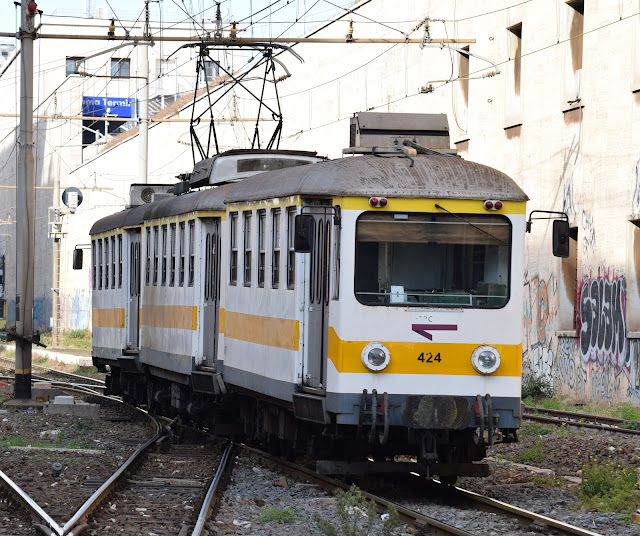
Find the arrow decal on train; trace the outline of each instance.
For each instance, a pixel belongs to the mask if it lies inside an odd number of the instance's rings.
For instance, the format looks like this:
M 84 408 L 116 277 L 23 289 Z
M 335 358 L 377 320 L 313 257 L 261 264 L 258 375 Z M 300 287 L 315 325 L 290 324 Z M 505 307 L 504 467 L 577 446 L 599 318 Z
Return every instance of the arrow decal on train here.
M 437 324 L 412 324 L 412 330 L 422 336 L 430 340 L 434 339 L 429 331 L 457 331 L 458 327 L 457 325 Z

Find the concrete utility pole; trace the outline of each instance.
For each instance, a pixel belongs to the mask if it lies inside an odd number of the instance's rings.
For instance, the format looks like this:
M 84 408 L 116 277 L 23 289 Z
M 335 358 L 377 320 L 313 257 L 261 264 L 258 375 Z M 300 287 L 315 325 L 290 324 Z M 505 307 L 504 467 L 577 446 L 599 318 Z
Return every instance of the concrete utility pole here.
M 148 49 L 151 44 L 150 17 L 149 10 L 149 0 L 145 0 L 145 14 L 144 41 L 140 41 L 142 80 L 143 84 L 140 99 L 139 126 L 139 183 L 143 184 L 147 184 L 148 166 L 148 139 L 149 117 L 149 51 Z
M 34 268 L 35 182 L 33 128 L 33 44 L 35 37 L 34 19 L 37 13 L 37 4 L 33 1 L 27 2 L 23 0 L 21 4 L 21 24 L 19 35 L 21 42 L 20 107 L 19 153 L 16 183 L 17 191 L 16 214 L 16 230 L 17 234 L 16 257 L 17 290 L 16 301 L 16 331 L 15 398 L 20 399 L 31 399 L 32 338 L 33 334 L 33 305 L 34 293 L 33 284 Z

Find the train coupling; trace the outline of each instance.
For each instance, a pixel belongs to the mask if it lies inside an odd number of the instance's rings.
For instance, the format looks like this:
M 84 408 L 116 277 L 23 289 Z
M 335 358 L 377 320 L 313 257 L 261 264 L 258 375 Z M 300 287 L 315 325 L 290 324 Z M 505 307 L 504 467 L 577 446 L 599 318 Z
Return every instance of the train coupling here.
M 357 433 L 358 436 L 366 435 L 371 444 L 378 438 L 380 444 L 383 445 L 387 444 L 389 433 L 389 414 L 388 393 L 384 392 L 378 401 L 377 389 L 373 389 L 370 398 L 370 402 L 367 408 L 369 398 L 367 389 L 363 389 L 361 398 L 358 422 Z
M 494 444 L 495 431 L 497 427 L 499 418 L 498 414 L 493 412 L 491 395 L 487 393 L 483 396 L 478 394 L 475 399 L 474 408 L 475 420 L 478 427 L 478 433 L 476 441 L 479 443 L 483 441 L 485 430 L 487 431 L 487 442 L 489 446 Z

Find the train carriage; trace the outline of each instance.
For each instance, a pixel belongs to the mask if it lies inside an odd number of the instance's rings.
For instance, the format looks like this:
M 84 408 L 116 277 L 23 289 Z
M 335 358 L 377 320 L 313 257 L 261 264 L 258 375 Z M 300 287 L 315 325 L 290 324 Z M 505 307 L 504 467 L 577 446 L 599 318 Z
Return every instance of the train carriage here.
M 266 440 L 289 449 L 305 450 L 326 461 L 317 467 L 327 472 L 348 472 L 356 461 L 372 456 L 383 465 L 401 453 L 417 457 L 419 471 L 449 477 L 480 473 L 470 462 L 481 459 L 499 429 L 503 438 L 513 438 L 520 423 L 521 323 L 526 194 L 508 177 L 489 167 L 436 153 L 407 157 L 399 154 L 369 155 L 276 169 L 244 178 L 216 180 L 211 170 L 198 170 L 196 187 L 215 186 L 149 204 L 139 225 L 142 232 L 139 374 L 124 376 L 118 389 L 155 409 L 163 407 L 206 421 L 215 429 Z M 101 219 L 95 231 L 109 227 Z

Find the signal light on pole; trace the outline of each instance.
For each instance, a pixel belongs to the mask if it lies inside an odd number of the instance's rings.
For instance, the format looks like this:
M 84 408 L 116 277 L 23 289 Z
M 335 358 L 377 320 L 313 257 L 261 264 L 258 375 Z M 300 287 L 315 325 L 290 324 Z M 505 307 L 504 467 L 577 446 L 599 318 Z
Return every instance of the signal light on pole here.
M 31 1 L 28 5 L 27 7 L 28 15 L 32 16 L 33 17 L 36 15 L 37 11 L 37 5 L 35 1 Z

